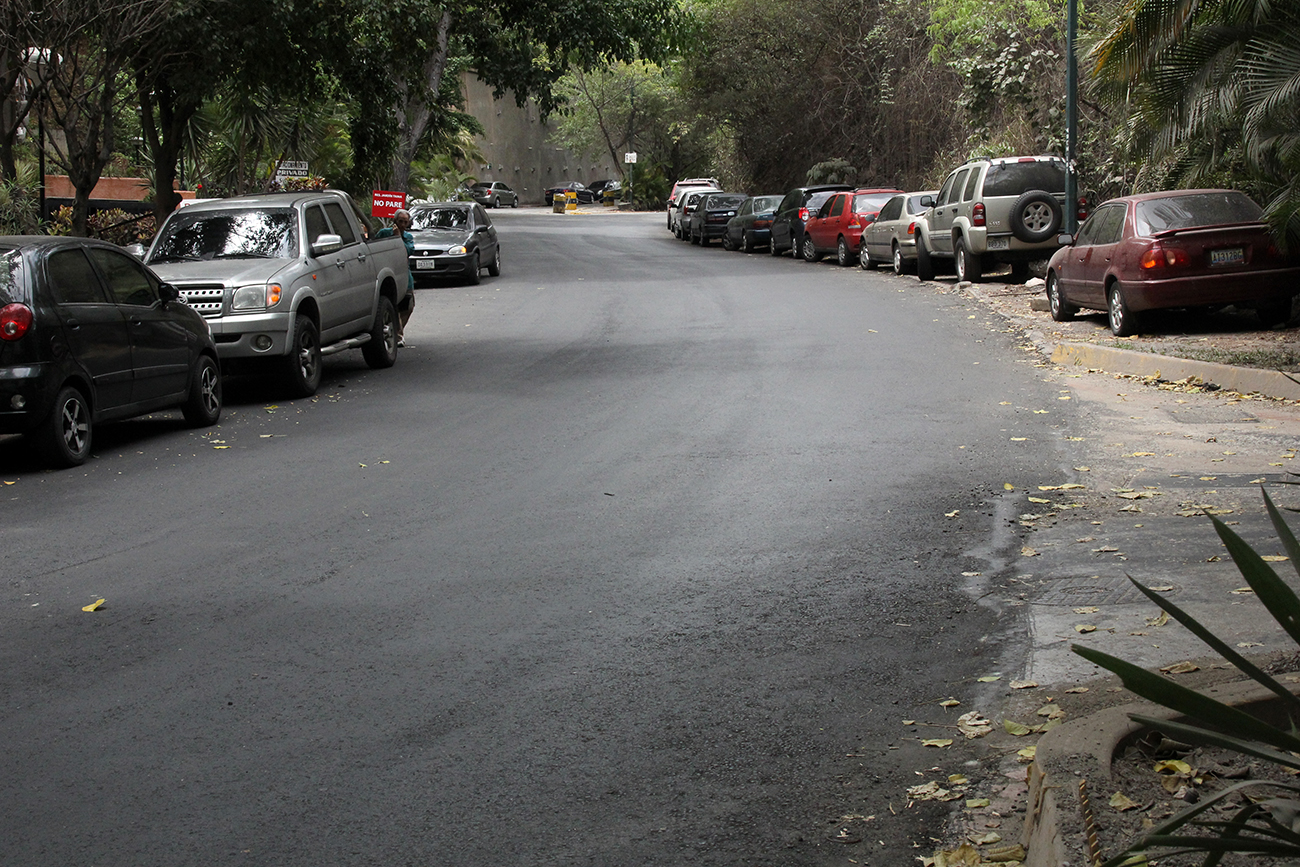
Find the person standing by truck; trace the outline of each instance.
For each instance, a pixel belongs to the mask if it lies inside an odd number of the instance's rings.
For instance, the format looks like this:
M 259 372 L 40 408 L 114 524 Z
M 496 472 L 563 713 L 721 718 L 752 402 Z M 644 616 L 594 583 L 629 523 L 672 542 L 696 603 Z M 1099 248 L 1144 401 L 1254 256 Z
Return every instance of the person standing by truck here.
M 383 227 L 376 232 L 376 237 L 381 238 L 400 235 L 406 247 L 408 258 L 414 255 L 415 249 L 413 236 L 409 231 L 412 225 L 411 213 L 403 208 L 394 213 L 393 218 L 394 227 Z M 415 303 L 414 284 L 414 279 L 408 268 L 408 290 L 406 298 L 398 312 L 400 325 L 398 340 L 398 346 L 405 346 L 404 339 L 404 328 L 413 312 Z

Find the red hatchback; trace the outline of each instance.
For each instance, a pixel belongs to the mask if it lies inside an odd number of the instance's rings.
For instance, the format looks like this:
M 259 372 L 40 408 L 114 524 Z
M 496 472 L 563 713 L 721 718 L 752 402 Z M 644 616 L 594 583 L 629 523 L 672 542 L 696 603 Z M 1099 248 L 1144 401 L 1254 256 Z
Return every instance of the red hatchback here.
M 1108 311 L 1110 328 L 1117 337 L 1137 332 L 1139 313 L 1151 309 L 1233 305 L 1255 309 L 1265 327 L 1288 320 L 1293 297 L 1300 289 L 1300 266 L 1295 257 L 1283 257 L 1262 217 L 1262 209 L 1244 194 L 1229 190 L 1189 190 L 1143 194 L 1114 199 L 1101 204 L 1074 236 L 1061 235 L 1062 246 L 1049 261 L 1046 290 L 1053 319 L 1066 322 L 1080 307 Z
M 827 200 L 815 216 L 810 216 L 805 226 L 803 248 L 800 252 L 805 260 L 811 262 L 820 260 L 824 256 L 834 251 L 838 265 L 847 266 L 854 262 L 858 254 L 862 230 L 874 220 L 882 207 L 894 196 L 904 191 L 893 189 L 859 189 L 855 191 L 839 193 Z

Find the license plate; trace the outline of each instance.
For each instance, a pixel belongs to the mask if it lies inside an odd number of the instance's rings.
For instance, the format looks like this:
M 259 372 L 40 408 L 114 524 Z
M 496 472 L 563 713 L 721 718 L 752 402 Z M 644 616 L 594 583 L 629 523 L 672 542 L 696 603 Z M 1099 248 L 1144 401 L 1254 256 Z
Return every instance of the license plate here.
M 1223 265 L 1240 264 L 1244 263 L 1244 248 L 1225 248 L 1210 250 L 1210 265 Z
M 1005 237 L 987 237 L 987 250 L 1009 250 L 1009 238 Z
M 434 270 L 437 266 L 436 260 L 430 259 L 420 259 L 416 261 L 416 270 Z

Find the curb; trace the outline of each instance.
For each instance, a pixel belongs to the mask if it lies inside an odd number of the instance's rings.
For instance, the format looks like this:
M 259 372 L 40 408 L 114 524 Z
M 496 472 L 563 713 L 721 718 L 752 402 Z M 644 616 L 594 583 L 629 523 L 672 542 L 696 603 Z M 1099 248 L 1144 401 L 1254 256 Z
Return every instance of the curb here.
M 1092 804 L 1103 803 L 1110 782 L 1112 757 L 1126 739 L 1144 730 L 1145 726 L 1129 720 L 1128 713 L 1138 713 L 1159 719 L 1179 719 L 1178 713 L 1145 701 L 1138 701 L 1109 708 L 1051 730 L 1040 739 L 1034 760 L 1028 770 L 1028 802 L 1022 842 L 1027 854 L 1023 867 L 1054 867 L 1091 863 L 1087 854 L 1086 831 L 1078 795 L 1080 783 L 1086 779 L 1091 787 Z M 1276 698 L 1274 693 L 1251 679 L 1201 688 L 1199 692 L 1234 707 L 1246 706 Z
M 1300 381 L 1277 371 L 1250 368 L 1098 346 L 1090 344 L 1062 343 L 1056 346 L 1051 356 L 1052 363 L 1065 366 L 1076 366 L 1174 381 L 1192 378 L 1243 394 L 1256 393 L 1265 397 L 1289 400 L 1300 400 Z

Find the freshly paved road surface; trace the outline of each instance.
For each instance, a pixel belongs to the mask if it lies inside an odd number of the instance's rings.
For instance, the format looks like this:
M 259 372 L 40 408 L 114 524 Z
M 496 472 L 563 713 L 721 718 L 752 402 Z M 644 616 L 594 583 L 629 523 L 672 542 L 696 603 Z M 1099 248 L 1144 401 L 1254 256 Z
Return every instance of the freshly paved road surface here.
M 478 286 L 424 289 L 396 368 L 371 373 L 355 352 L 332 358 L 317 399 L 288 402 L 257 382 L 232 381 L 221 427 L 194 433 L 169 414 L 100 429 L 95 456 L 82 470 L 42 472 L 16 440 L 0 440 L 3 565 L 0 676 L 0 862 L 9 865 L 765 865 L 904 864 L 932 849 L 950 805 L 907 804 L 906 787 L 962 771 L 963 751 L 922 748 L 918 739 L 952 733 L 900 724 L 935 716 L 935 702 L 956 693 L 978 705 L 980 674 L 1013 670 L 1024 647 L 1023 622 L 977 600 L 1020 544 L 1007 529 L 1016 507 L 1002 487 L 1060 483 L 1069 464 L 1058 432 L 1070 409 L 993 316 L 956 294 L 854 269 L 691 247 L 670 237 L 660 215 L 563 216 L 527 210 L 499 213 L 505 273 Z

